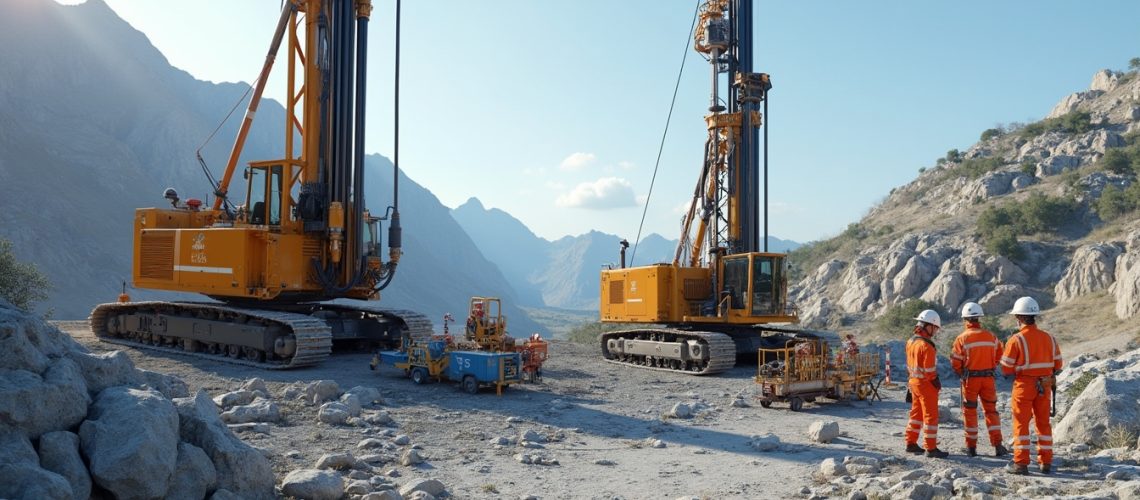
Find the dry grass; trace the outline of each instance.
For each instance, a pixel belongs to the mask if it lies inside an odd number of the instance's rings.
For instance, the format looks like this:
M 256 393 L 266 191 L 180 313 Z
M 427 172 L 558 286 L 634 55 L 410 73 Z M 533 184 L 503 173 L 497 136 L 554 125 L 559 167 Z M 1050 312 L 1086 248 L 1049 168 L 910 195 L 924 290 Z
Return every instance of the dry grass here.
M 1137 436 L 1131 429 L 1123 425 L 1113 425 L 1108 428 L 1105 433 L 1103 439 L 1103 444 L 1106 449 L 1121 448 L 1131 448 L 1136 444 Z

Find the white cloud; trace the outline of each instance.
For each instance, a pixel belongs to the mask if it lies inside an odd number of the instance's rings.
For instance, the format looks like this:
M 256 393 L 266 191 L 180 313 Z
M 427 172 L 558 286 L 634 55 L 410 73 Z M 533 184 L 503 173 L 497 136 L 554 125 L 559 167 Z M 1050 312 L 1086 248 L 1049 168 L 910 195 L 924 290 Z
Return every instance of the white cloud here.
M 594 163 L 597 157 L 592 153 L 576 152 L 565 158 L 560 164 L 560 168 L 563 170 L 579 170 L 588 166 Z
M 592 182 L 581 183 L 569 192 L 558 197 L 555 201 L 556 206 L 566 208 L 609 209 L 636 206 L 636 200 L 631 183 L 627 180 L 615 177 L 604 177 Z
M 687 214 L 692 202 L 691 198 L 677 205 L 673 209 L 673 213 L 677 215 L 683 215 Z

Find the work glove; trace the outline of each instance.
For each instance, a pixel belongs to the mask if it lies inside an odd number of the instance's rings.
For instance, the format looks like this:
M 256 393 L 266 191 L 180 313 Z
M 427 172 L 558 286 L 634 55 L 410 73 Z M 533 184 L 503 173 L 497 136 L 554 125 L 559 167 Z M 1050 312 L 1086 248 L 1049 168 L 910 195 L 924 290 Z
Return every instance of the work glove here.
M 908 387 L 905 398 L 905 402 L 910 403 L 911 403 L 913 399 L 911 391 L 910 391 Z
M 936 377 L 936 378 L 932 380 L 932 383 L 935 388 L 940 391 L 942 387 L 942 385 L 940 380 L 941 379 Z

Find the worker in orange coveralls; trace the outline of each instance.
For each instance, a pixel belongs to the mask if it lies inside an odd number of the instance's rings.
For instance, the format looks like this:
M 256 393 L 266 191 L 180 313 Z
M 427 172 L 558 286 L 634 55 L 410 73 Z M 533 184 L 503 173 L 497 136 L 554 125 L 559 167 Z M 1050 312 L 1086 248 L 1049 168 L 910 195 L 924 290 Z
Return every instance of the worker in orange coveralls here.
M 938 394 L 941 387 L 936 365 L 937 361 L 936 347 L 932 338 L 941 327 L 940 315 L 932 310 L 924 310 L 915 318 L 918 322 L 914 329 L 914 334 L 908 341 L 906 347 L 906 360 L 909 377 L 908 387 L 912 404 L 909 416 L 909 422 L 905 432 L 906 451 L 915 454 L 925 453 L 928 458 L 945 458 L 949 454 L 937 448 L 937 435 L 939 415 Z M 921 448 L 917 442 L 921 431 L 925 444 Z
M 962 398 L 966 453 L 970 457 L 975 457 L 978 437 L 978 401 L 980 397 L 984 413 L 984 419 L 990 441 L 994 448 L 996 457 L 1006 456 L 1008 452 L 1002 443 L 1000 418 L 996 408 L 997 396 L 995 386 L 995 370 L 1002 354 L 1002 344 L 998 338 L 980 325 L 980 318 L 984 316 L 983 308 L 975 302 L 968 302 L 962 306 L 961 314 L 965 329 L 954 341 L 951 359 L 952 367 L 962 380 Z
M 1030 459 L 1030 419 L 1034 421 L 1036 427 L 1038 463 L 1043 474 L 1051 474 L 1052 448 L 1050 408 L 1055 389 L 1055 377 L 1062 367 L 1062 355 L 1054 337 L 1036 326 L 1036 319 L 1040 312 L 1039 304 L 1031 296 L 1017 299 L 1011 312 L 1017 319 L 1021 330 L 1008 340 L 1000 363 L 1002 371 L 1006 376 L 1016 374 L 1011 397 L 1013 420 L 1013 461 L 1007 469 L 1012 474 L 1027 475 Z

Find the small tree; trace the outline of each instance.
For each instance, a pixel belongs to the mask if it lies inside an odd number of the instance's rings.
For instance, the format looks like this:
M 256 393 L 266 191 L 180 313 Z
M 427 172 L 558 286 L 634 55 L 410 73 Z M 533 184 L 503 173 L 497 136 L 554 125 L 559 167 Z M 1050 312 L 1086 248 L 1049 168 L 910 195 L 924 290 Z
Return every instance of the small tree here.
M 982 141 L 987 141 L 997 137 L 1001 135 L 1002 131 L 998 128 L 991 128 L 982 132 L 980 139 Z
M 1130 211 L 1131 207 L 1125 195 L 1124 191 L 1115 186 L 1110 185 L 1104 189 L 1100 197 L 1096 203 L 1096 210 L 1101 219 L 1105 221 L 1111 221 Z
M 1132 70 L 1140 70 L 1140 57 L 1135 57 L 1129 60 L 1129 68 Z
M 0 297 L 6 300 L 18 308 L 28 311 L 34 302 L 42 301 L 47 298 L 47 291 L 50 287 L 49 281 L 34 265 L 18 261 L 12 251 L 12 244 L 7 240 L 0 237 Z
M 1132 159 L 1127 152 L 1119 148 L 1113 148 L 1107 150 L 1102 158 L 1098 162 L 1100 167 L 1104 170 L 1119 175 L 1123 175 L 1131 172 L 1132 168 Z

